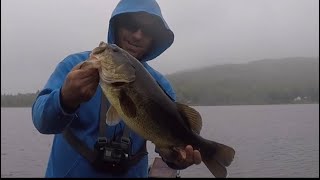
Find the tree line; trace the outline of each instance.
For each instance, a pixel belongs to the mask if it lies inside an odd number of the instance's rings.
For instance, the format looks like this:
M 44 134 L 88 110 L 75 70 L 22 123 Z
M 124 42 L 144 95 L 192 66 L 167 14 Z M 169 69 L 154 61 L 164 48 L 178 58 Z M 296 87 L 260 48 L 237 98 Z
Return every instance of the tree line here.
M 178 101 L 192 105 L 246 105 L 269 104 L 315 103 L 319 103 L 319 57 L 317 58 L 289 58 L 273 60 L 268 59 L 264 60 L 250 62 L 245 64 L 232 64 L 218 65 L 205 68 L 175 73 L 166 75 L 176 92 Z M 31 107 L 39 91 L 35 93 L 31 93 L 12 95 L 1 95 L 1 107 Z
M 19 93 L 15 95 L 9 94 L 5 94 L 1 95 L 1 107 L 31 107 L 34 101 L 39 93 L 39 91 L 38 91 L 34 93 L 23 93 L 25 94 Z
M 271 104 L 313 103 L 319 103 L 319 58 L 285 58 L 283 59 L 268 59 L 250 62 L 245 64 L 232 64 L 218 65 L 200 69 L 181 72 L 169 75 L 168 78 L 177 92 L 177 97 L 179 101 L 193 105 L 248 105 Z

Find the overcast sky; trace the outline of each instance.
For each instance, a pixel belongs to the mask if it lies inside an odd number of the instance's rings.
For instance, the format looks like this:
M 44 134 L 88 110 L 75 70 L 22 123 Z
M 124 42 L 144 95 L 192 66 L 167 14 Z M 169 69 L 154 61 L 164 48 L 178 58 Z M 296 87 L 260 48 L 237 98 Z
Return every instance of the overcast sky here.
M 224 63 L 239 63 L 268 58 L 278 58 L 298 56 L 313 57 L 319 57 L 319 0 L 158 0 L 163 15 L 175 35 L 175 40 L 172 46 L 160 56 L 149 64 L 156 69 L 165 74 L 192 68 Z M 100 41 L 106 41 L 108 21 L 114 8 L 119 0 L 1 0 L 1 93 L 24 93 L 33 92 L 42 88 L 58 63 L 69 54 L 92 49 L 98 45 Z

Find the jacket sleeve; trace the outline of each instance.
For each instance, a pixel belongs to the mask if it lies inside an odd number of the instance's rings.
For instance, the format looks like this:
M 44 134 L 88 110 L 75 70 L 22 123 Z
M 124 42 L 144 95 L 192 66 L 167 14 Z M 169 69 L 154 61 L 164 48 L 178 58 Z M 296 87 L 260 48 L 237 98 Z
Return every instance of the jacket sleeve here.
M 43 90 L 41 90 L 34 102 L 32 106 L 32 120 L 35 127 L 40 133 L 45 134 L 56 134 L 61 133 L 70 123 L 71 125 L 72 120 L 76 118 L 76 113 L 66 113 L 63 109 L 60 102 L 60 94 L 61 88 L 67 75 L 70 71 L 75 64 L 76 66 L 76 62 L 72 63 L 73 56 L 69 56 L 58 64 L 53 73 L 52 73 Z

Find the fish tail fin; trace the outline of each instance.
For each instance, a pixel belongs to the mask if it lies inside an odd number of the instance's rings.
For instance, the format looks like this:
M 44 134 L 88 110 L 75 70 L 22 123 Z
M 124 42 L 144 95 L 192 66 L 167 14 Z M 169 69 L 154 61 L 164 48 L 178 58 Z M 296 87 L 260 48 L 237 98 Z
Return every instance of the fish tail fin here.
M 213 175 L 217 178 L 223 178 L 227 176 L 227 171 L 225 166 L 223 166 L 213 158 L 211 157 L 206 157 L 208 158 L 203 157 L 203 159 L 202 159 L 204 163 Z
M 227 176 L 227 172 L 226 167 L 230 165 L 234 158 L 235 152 L 236 151 L 232 148 L 223 144 L 208 140 L 206 140 L 206 145 L 202 148 L 200 150 L 203 162 L 214 176 L 217 177 L 225 177 Z

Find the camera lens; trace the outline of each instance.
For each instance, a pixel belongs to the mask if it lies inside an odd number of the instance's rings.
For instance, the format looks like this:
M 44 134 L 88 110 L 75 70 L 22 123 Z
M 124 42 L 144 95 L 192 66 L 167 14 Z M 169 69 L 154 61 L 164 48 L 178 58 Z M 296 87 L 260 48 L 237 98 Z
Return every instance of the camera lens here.
M 114 151 L 112 155 L 112 157 L 117 158 L 121 158 L 121 153 L 118 151 Z

